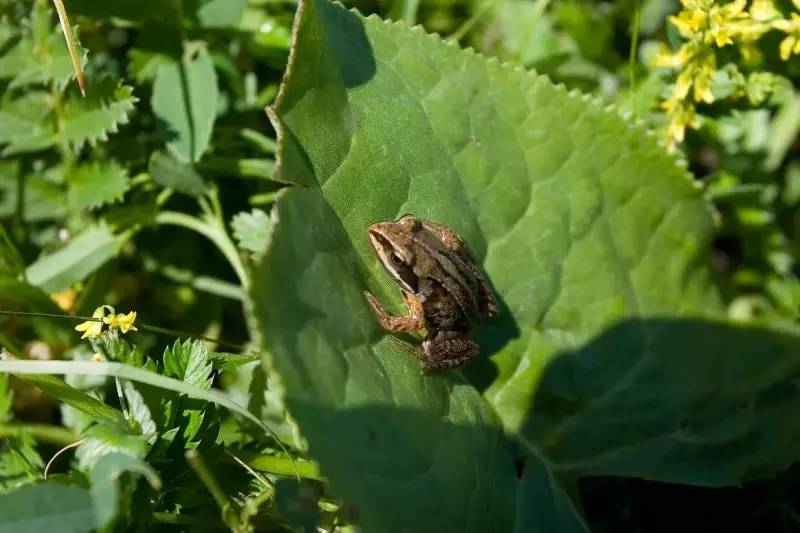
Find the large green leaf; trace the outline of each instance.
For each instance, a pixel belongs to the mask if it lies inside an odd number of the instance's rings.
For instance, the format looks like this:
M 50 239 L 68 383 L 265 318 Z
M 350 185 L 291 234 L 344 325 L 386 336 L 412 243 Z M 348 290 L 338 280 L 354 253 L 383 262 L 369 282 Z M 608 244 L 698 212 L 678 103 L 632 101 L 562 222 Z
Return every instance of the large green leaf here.
M 287 405 L 334 488 L 351 501 L 368 531 L 507 530 L 513 521 L 517 531 L 584 531 L 574 488 L 578 477 L 595 474 L 628 475 L 685 483 L 724 484 L 783 468 L 800 454 L 798 429 L 775 416 L 755 417 L 755 404 L 775 413 L 797 408 L 800 398 L 791 380 L 800 372 L 798 336 L 712 321 L 722 310 L 707 264 L 713 222 L 699 190 L 680 162 L 666 153 L 642 126 L 629 123 L 591 98 L 554 85 L 547 79 L 455 47 L 415 29 L 359 16 L 324 0 L 301 2 L 287 77 L 270 115 L 280 138 L 276 179 L 302 184 L 279 199 L 270 249 L 254 273 L 253 297 L 260 330 L 283 389 Z M 362 297 L 367 288 L 401 311 L 399 292 L 379 267 L 366 241 L 367 225 L 410 212 L 448 224 L 464 237 L 490 277 L 501 302 L 501 315 L 477 332 L 484 356 L 462 372 L 420 376 L 417 364 L 381 331 Z M 500 417 L 522 469 L 519 483 L 497 428 L 494 416 Z M 713 425 L 720 434 L 704 432 L 703 424 Z
M 70 533 L 88 532 L 95 528 L 95 517 L 89 492 L 83 488 L 52 483 L 45 483 L 37 485 L 25 486 L 9 493 L 0 495 L 0 533 L 38 533 L 49 530 Z

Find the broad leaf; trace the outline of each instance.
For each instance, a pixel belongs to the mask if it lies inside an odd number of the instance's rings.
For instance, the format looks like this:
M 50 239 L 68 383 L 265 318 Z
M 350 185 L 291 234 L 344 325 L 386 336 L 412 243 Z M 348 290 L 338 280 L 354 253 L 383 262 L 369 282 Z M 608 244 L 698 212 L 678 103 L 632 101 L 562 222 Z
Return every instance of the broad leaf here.
M 271 117 L 280 138 L 276 178 L 304 185 L 280 198 L 271 246 L 254 275 L 253 297 L 262 337 L 283 386 L 286 402 L 333 487 L 353 501 L 365 528 L 374 531 L 465 529 L 503 530 L 538 523 L 541 530 L 585 530 L 572 489 L 578 477 L 593 474 L 628 475 L 703 484 L 733 483 L 756 473 L 773 472 L 800 456 L 794 439 L 778 439 L 784 421 L 737 414 L 753 395 L 776 410 L 800 402 L 790 379 L 798 373 L 798 336 L 709 321 L 723 311 L 708 268 L 712 221 L 700 191 L 682 165 L 666 153 L 644 127 L 628 123 L 600 103 L 521 69 L 481 57 L 404 26 L 361 17 L 323 0 L 301 2 L 290 67 Z M 397 312 L 403 312 L 398 289 L 378 265 L 366 240 L 367 225 L 411 213 L 447 224 L 463 236 L 489 276 L 501 303 L 501 316 L 478 330 L 483 356 L 461 372 L 420 376 L 417 364 L 379 328 L 361 293 L 368 288 Z M 516 488 L 516 515 L 508 504 L 514 472 L 495 426 L 494 409 L 526 467 Z M 715 417 L 730 439 L 718 443 L 696 434 Z M 756 447 L 751 440 L 762 432 L 775 438 Z M 742 387 L 755 372 L 758 385 Z M 466 485 L 475 490 L 467 494 L 452 488 Z M 725 350 L 737 355 L 721 362 Z M 492 409 L 476 393 L 481 388 Z
M 180 62 L 172 62 L 159 68 L 153 87 L 152 106 L 165 136 L 168 149 L 180 160 L 186 163 L 198 161 L 208 146 L 217 110 L 217 78 L 211 58 L 206 49 L 202 48 L 192 54 L 186 53 Z
M 67 533 L 78 533 L 92 531 L 95 527 L 95 517 L 90 496 L 86 489 L 54 483 L 45 483 L 36 485 L 25 486 L 12 492 L 0 495 L 0 533 L 40 533 L 44 531 L 55 531 Z
M 73 239 L 63 248 L 51 254 L 42 256 L 29 266 L 26 272 L 26 277 L 29 282 L 47 292 L 53 292 L 67 288 L 73 283 L 82 280 L 117 254 L 121 243 L 105 226 L 98 226 L 85 231 Z

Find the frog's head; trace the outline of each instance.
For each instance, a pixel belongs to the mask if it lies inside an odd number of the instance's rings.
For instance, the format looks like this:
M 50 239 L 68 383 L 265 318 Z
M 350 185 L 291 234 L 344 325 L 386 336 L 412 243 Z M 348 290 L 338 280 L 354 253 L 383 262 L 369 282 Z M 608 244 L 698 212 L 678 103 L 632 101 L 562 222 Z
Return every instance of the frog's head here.
M 413 269 L 415 258 L 415 232 L 420 226 L 419 219 L 409 214 L 396 221 L 379 222 L 371 225 L 368 229 L 369 240 L 381 264 L 402 290 L 410 294 L 417 294 L 419 280 Z

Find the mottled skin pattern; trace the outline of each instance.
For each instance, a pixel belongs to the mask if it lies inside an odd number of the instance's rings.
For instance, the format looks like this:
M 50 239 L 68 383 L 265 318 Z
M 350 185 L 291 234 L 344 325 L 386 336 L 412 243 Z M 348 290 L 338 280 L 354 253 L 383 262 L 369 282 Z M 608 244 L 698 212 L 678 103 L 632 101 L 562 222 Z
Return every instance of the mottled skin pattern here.
M 461 366 L 476 357 L 480 347 L 471 337 L 475 326 L 482 316 L 495 316 L 497 312 L 496 300 L 486 279 L 470 255 L 462 239 L 445 225 L 407 215 L 395 221 L 375 223 L 368 228 L 369 240 L 380 262 L 400 288 L 409 314 L 402 316 L 391 315 L 373 295 L 366 291 L 367 299 L 382 327 L 393 332 L 428 330 L 421 348 L 400 344 L 420 361 L 423 371 L 452 369 Z

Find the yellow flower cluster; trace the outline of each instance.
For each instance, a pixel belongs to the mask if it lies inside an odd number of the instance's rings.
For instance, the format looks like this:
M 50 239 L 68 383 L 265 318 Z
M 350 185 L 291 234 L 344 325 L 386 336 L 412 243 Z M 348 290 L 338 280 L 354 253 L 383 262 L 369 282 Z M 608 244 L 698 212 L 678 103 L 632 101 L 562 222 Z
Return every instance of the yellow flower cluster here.
M 677 70 L 678 74 L 669 96 L 661 105 L 668 117 L 666 136 L 668 148 L 673 149 L 683 141 L 687 126 L 694 129 L 700 127 L 696 112 L 696 103 L 714 103 L 715 97 L 711 88 L 712 79 L 717 71 L 717 49 L 738 42 L 743 56 L 750 57 L 753 53 L 752 44 L 767 32 L 774 29 L 788 34 L 780 46 L 781 57 L 787 60 L 792 53 L 800 53 L 800 14 L 792 13 L 791 19 L 785 19 L 770 0 L 753 0 L 748 8 L 748 0 L 736 0 L 720 5 L 714 0 L 681 0 L 683 11 L 669 19 L 685 41 L 676 52 L 670 52 L 664 44 L 653 62 L 653 66 Z M 800 0 L 791 0 L 796 7 L 800 12 Z
M 119 330 L 124 334 L 130 331 L 137 331 L 137 329 L 133 324 L 137 315 L 136 311 L 132 311 L 127 314 L 116 313 L 113 307 L 109 305 L 104 305 L 95 309 L 92 315 L 93 320 L 86 321 L 75 326 L 75 330 L 83 333 L 81 339 L 99 336 L 102 332 L 103 324 L 108 325 L 110 330 L 115 331 Z M 106 316 L 108 310 L 110 314 Z

